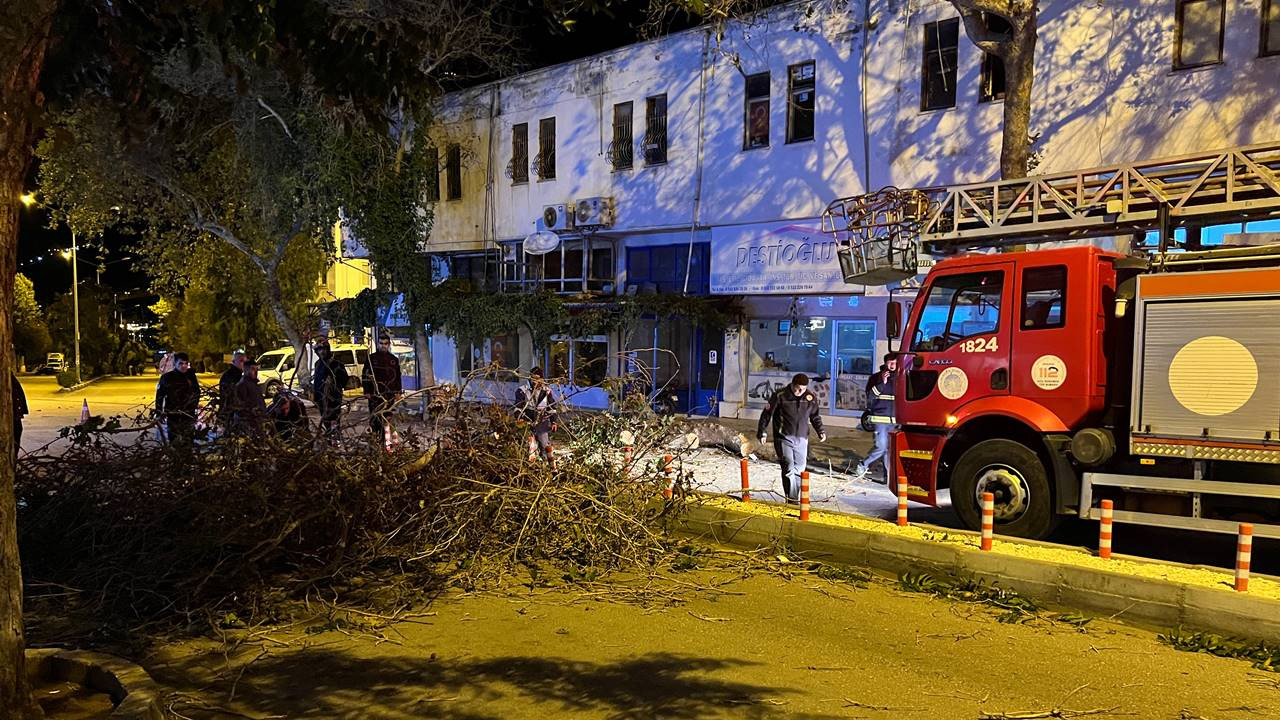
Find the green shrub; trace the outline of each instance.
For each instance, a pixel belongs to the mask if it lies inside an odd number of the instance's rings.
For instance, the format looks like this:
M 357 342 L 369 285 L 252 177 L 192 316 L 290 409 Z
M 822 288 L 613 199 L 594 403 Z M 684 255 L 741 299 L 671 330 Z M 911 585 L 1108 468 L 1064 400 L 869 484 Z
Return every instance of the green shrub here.
M 70 388 L 76 384 L 76 369 L 73 365 L 56 374 L 56 380 L 61 387 Z

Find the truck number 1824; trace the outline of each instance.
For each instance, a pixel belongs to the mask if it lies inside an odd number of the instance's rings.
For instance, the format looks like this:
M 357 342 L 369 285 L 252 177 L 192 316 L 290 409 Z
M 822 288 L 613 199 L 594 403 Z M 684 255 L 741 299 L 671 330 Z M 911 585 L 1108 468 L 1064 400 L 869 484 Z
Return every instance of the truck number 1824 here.
M 964 341 L 961 345 L 961 352 L 968 353 L 994 352 L 998 350 L 997 338 L 993 336 L 989 338 L 979 338 Z

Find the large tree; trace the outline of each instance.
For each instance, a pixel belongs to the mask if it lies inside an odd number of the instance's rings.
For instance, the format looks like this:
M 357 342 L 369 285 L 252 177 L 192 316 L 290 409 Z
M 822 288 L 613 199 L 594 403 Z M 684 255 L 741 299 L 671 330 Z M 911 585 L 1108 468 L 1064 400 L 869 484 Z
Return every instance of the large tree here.
M 1038 0 L 949 0 L 960 14 L 968 37 L 980 49 L 998 58 L 1003 62 L 1005 74 L 1005 95 L 1003 103 L 1002 145 L 1000 161 L 1001 176 L 1007 179 L 1026 177 L 1030 168 L 1030 117 L 1034 75 L 1035 52 L 1037 40 Z M 988 16 L 996 16 L 1006 21 L 1011 29 L 1006 33 L 992 32 Z
M 15 276 L 13 317 L 14 347 L 16 355 L 22 358 L 29 367 L 42 360 L 52 344 L 49 329 L 42 311 L 36 300 L 33 282 L 24 275 L 20 273 Z

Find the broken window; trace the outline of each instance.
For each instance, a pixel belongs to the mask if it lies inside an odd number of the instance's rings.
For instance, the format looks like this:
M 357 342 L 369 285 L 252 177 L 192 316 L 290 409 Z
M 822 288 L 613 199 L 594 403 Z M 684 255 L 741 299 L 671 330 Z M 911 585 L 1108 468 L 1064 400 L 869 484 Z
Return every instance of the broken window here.
M 979 102 L 984 103 L 1003 100 L 1005 96 L 1005 68 L 1004 61 L 996 55 L 984 52 L 981 65 L 980 80 Z M 987 30 L 992 33 L 1001 36 L 1010 36 L 1012 29 L 1010 24 L 1004 17 L 984 12 L 982 16 Z
M 926 111 L 954 107 L 956 103 L 957 49 L 959 29 L 959 18 L 952 18 L 924 25 L 921 102 L 921 111 Z
M 770 80 L 770 72 L 765 72 L 745 77 L 744 150 L 769 146 Z
M 813 60 L 801 64 L 790 66 L 788 70 L 789 81 L 787 143 L 814 140 L 814 121 L 816 86 L 816 69 Z
M 1225 0 L 1178 0 L 1176 19 L 1174 65 L 1178 69 L 1198 67 L 1222 62 L 1223 30 L 1225 19 Z

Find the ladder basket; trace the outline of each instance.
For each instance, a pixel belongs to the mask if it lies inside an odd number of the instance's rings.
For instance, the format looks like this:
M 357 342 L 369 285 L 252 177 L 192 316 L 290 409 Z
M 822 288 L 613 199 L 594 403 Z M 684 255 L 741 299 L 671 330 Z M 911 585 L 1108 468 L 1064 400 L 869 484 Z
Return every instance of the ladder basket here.
M 885 285 L 913 277 L 918 274 L 919 232 L 926 217 L 929 204 L 924 192 L 887 187 L 873 193 L 838 199 L 829 204 L 823 214 L 823 231 L 834 236 L 840 245 L 837 252 L 845 282 L 853 284 L 870 285 Z

